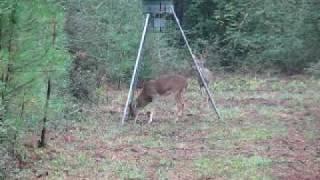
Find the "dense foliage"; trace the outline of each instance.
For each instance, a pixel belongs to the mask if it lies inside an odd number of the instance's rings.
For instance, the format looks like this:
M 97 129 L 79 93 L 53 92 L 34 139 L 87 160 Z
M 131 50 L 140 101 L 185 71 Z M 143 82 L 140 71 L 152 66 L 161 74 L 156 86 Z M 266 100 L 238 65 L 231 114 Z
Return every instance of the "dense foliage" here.
M 53 90 L 52 92 L 53 96 L 50 103 L 50 109 L 47 114 L 49 119 L 61 119 L 66 95 L 63 93 L 68 82 L 66 75 L 69 64 L 69 55 L 64 48 L 66 42 L 63 24 L 64 20 L 64 14 L 59 5 L 49 1 L 36 0 L 34 1 L 26 1 L 10 0 L 10 1 L 0 1 L 0 70 L 1 82 L 0 91 L 1 95 L 0 130 L 0 156 L 4 158 L 10 156 L 15 156 L 19 159 L 24 158 L 20 155 L 20 139 L 24 137 L 24 133 L 32 131 L 40 133 L 41 121 L 44 115 L 47 84 L 48 79 L 51 79 Z M 0 161 L 0 167 L 2 167 L 3 161 Z
M 67 12 L 66 21 L 66 31 L 68 35 L 69 45 L 69 50 L 74 54 L 81 52 L 85 57 L 75 59 L 70 73 L 71 79 L 71 88 L 74 95 L 80 99 L 93 101 L 95 89 L 99 87 L 106 76 L 114 82 L 129 78 L 130 71 L 131 71 L 137 47 L 139 42 L 141 26 L 143 21 L 140 15 L 141 11 L 139 0 L 126 1 L 128 0 L 116 0 L 102 1 L 98 0 L 82 1 L 73 0 L 66 3 Z
M 189 35 L 196 42 L 200 49 L 209 48 L 211 55 L 210 61 L 216 65 L 235 70 L 240 67 L 247 67 L 259 71 L 267 67 L 278 68 L 285 72 L 289 73 L 302 72 L 310 63 L 319 61 L 320 53 L 318 49 L 320 46 L 320 14 L 319 16 L 320 5 L 317 0 L 267 1 L 260 0 L 256 1 L 248 0 L 231 0 L 227 1 L 213 0 L 191 0 L 186 11 L 185 22 L 186 28 L 190 30 Z

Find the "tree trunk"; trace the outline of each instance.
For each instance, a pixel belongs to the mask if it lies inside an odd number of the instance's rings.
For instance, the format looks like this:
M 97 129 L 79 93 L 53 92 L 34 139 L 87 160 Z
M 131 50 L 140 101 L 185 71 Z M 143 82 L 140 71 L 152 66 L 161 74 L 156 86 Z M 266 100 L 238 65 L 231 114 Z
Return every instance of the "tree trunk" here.
M 46 124 L 48 119 L 47 118 L 48 111 L 49 105 L 50 96 L 51 92 L 51 81 L 49 76 L 47 83 L 47 89 L 46 100 L 44 110 L 43 125 L 41 133 L 41 137 L 39 142 L 38 147 L 42 148 L 46 146 Z
M 8 38 L 9 40 L 7 48 L 9 53 L 9 56 L 7 64 L 5 65 L 3 70 L 2 77 L 1 76 L 4 85 L 3 92 L 2 90 L 1 97 L 2 103 L 4 107 L 4 112 L 0 115 L 2 116 L 1 119 L 4 119 L 3 115 L 5 117 L 9 110 L 9 97 L 7 96 L 6 95 L 10 81 L 11 77 L 13 74 L 13 67 L 12 69 L 15 54 L 16 48 L 15 49 L 14 39 L 15 27 L 17 22 L 16 17 L 17 1 L 14 5 L 10 15 L 10 22 L 9 33 L 10 31 Z
M 39 142 L 38 147 L 42 148 L 46 146 L 46 128 L 48 119 L 47 115 L 48 116 L 49 103 L 51 91 L 51 82 L 50 75 L 48 72 L 47 90 L 45 105 L 44 110 L 43 125 L 41 133 L 40 141 Z M 52 21 L 52 48 L 54 48 L 56 40 L 57 33 L 56 31 L 57 27 L 57 23 L 55 17 Z

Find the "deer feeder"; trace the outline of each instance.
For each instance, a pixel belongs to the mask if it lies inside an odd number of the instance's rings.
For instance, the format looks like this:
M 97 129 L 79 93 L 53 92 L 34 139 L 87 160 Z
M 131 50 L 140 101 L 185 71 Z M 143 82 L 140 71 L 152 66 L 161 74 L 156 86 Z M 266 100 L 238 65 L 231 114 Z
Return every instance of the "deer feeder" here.
M 168 23 L 170 17 L 172 17 L 174 6 L 173 0 L 143 0 L 144 14 L 150 14 L 150 25 L 154 30 L 162 32 L 166 27 Z
M 163 30 L 168 28 L 169 21 L 174 20 L 178 26 L 192 59 L 200 78 L 205 88 L 207 94 L 209 98 L 211 104 L 219 119 L 221 118 L 219 113 L 212 95 L 205 80 L 201 70 L 193 53 L 186 36 L 182 28 L 179 20 L 175 12 L 173 0 L 143 0 L 143 11 L 145 15 L 145 21 L 143 30 L 136 59 L 134 68 L 130 84 L 127 100 L 125 105 L 121 122 L 123 126 L 128 114 L 128 110 L 133 98 L 133 92 L 135 88 L 137 78 L 138 70 L 139 65 L 146 36 L 148 29 L 148 27 L 152 27 L 154 30 L 162 32 Z

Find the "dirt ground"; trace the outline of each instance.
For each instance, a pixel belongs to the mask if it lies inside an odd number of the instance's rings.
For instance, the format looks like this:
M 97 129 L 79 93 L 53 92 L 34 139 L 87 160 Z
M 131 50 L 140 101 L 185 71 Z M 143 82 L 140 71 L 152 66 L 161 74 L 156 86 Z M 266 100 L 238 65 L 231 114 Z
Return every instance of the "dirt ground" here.
M 215 113 L 204 102 L 205 97 L 200 94 L 199 88 L 195 82 L 191 80 L 186 96 L 186 110 L 182 119 L 175 123 L 174 116 L 175 109 L 174 104 L 170 99 L 158 102 L 147 108 L 156 108 L 154 123 L 147 124 L 147 115 L 142 116 L 136 125 L 133 121 L 129 121 L 123 126 L 119 125 L 126 96 L 126 88 L 121 91 L 107 90 L 108 97 L 102 97 L 97 106 L 84 106 L 83 111 L 84 120 L 69 120 L 62 124 L 58 122 L 49 131 L 49 143 L 47 149 L 38 149 L 26 146 L 24 163 L 19 165 L 20 169 L 12 178 L 17 179 L 65 179 L 69 180 L 88 179 L 168 179 L 172 180 L 211 179 L 283 179 L 298 180 L 307 179 L 312 180 L 320 179 L 320 81 L 309 77 L 300 76 L 296 77 L 279 77 L 221 76 L 216 83 L 209 85 L 214 94 L 223 120 L 218 120 Z

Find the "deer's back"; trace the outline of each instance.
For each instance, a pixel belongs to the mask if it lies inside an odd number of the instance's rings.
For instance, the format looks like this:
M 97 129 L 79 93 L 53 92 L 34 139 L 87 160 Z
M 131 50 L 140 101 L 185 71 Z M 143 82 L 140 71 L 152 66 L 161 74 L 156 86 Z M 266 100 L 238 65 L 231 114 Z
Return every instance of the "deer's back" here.
M 204 76 L 207 82 L 208 80 L 209 82 L 214 80 L 214 78 L 213 74 L 209 69 L 205 68 L 204 67 L 202 71 Z
M 165 95 L 181 91 L 187 87 L 187 80 L 184 76 L 178 75 L 164 75 L 166 76 L 161 76 L 157 79 L 148 81 L 144 86 L 144 90 L 148 91 L 149 93 L 154 94 Z
M 215 80 L 214 79 L 214 76 L 212 72 L 208 69 L 206 68 L 202 68 L 204 69 L 201 69 L 202 74 L 204 78 L 204 79 L 208 85 L 211 81 Z M 198 77 L 198 81 L 202 82 L 201 81 L 201 79 L 202 78 Z

